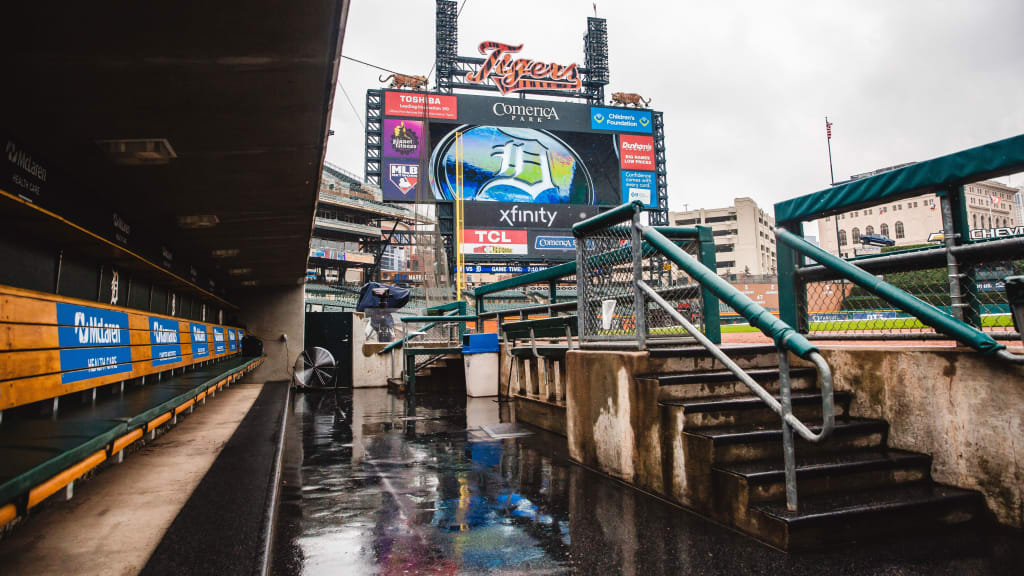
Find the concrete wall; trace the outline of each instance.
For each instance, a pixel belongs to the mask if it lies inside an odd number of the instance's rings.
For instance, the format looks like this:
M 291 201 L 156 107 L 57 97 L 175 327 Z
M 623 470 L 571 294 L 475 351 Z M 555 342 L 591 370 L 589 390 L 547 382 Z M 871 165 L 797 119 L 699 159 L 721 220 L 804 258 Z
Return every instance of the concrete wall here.
M 363 313 L 353 312 L 352 355 L 352 385 L 357 388 L 368 387 L 387 387 L 387 378 L 393 376 L 392 354 L 398 352 L 397 360 L 399 376 L 401 372 L 401 348 L 396 349 L 384 354 L 378 354 L 388 345 L 387 343 L 367 342 L 365 334 L 366 319 Z
M 933 455 L 932 473 L 935 481 L 981 491 L 1000 522 L 1024 528 L 1024 367 L 1007 365 L 997 360 L 989 360 L 972 351 L 959 351 L 948 348 L 909 349 L 851 347 L 823 347 L 823 354 L 833 368 L 837 390 L 848 390 L 855 393 L 850 413 L 855 416 L 887 419 L 890 424 L 889 443 L 891 447 L 923 452 Z
M 302 285 L 290 287 L 255 289 L 242 295 L 238 300 L 241 310 L 240 316 L 247 333 L 262 339 L 267 360 L 252 374 L 255 379 L 264 381 L 273 380 L 290 380 L 295 360 L 304 347 L 304 291 Z M 287 334 L 287 343 L 281 340 L 281 334 Z

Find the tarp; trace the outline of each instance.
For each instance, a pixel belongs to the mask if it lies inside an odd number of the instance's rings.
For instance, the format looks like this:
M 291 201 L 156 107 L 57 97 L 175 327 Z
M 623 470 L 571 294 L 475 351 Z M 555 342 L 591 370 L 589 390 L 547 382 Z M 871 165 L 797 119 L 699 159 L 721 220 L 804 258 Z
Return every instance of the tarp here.
M 405 288 L 385 285 L 374 282 L 369 282 L 360 288 L 356 309 L 357 312 L 362 312 L 369 308 L 387 308 L 396 309 L 401 308 L 408 303 L 410 296 L 410 290 Z M 385 292 L 386 290 L 386 296 L 382 297 L 378 295 Z
M 1024 170 L 1024 134 L 919 163 L 775 204 L 775 217 L 777 224 L 814 219 L 830 214 L 880 203 L 888 199 L 897 199 L 933 191 L 938 188 L 959 185 Z

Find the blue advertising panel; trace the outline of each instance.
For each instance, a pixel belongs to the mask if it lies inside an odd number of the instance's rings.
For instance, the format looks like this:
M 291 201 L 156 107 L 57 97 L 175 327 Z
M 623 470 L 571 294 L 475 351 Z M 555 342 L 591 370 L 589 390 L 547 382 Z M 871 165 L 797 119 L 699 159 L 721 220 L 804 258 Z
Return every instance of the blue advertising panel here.
M 57 303 L 57 316 L 59 344 L 60 348 L 129 345 L 129 317 L 126 313 L 97 308 L 61 303 Z
M 132 359 L 128 329 L 129 321 L 126 313 L 91 307 L 57 303 L 58 339 L 61 350 L 59 354 L 62 384 L 66 384 L 108 375 L 132 371 Z
M 467 273 L 486 273 L 509 274 L 517 274 L 542 271 L 547 269 L 549 266 L 539 265 L 523 265 L 512 264 L 508 265 L 466 265 L 463 270 Z
M 539 251 L 575 251 L 576 247 L 575 238 L 570 235 L 537 235 L 534 240 L 534 250 Z
M 622 202 L 626 203 L 638 200 L 642 201 L 645 206 L 650 207 L 657 207 L 656 180 L 654 172 L 624 170 L 622 173 Z
M 617 108 L 591 107 L 591 130 L 605 130 L 621 132 L 652 133 L 652 115 L 650 111 L 632 110 Z
M 223 327 L 213 326 L 212 328 L 214 347 L 214 354 L 222 354 L 226 352 L 225 336 Z
M 236 334 L 234 330 L 230 328 L 227 329 L 228 343 L 228 347 L 229 351 L 236 351 L 237 347 L 236 340 Z
M 156 366 L 178 362 L 182 357 L 179 329 L 179 322 L 155 317 L 149 317 L 151 350 L 152 365 Z
M 190 325 L 192 348 L 192 354 L 194 359 L 205 357 L 209 356 L 209 349 L 206 325 L 199 323 L 191 323 Z

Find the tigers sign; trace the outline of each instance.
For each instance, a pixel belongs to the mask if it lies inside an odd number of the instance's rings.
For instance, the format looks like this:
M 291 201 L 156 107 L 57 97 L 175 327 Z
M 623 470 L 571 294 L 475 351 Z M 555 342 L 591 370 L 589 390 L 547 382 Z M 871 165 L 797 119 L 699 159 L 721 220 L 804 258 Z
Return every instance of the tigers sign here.
M 575 91 L 581 88 L 581 77 L 576 64 L 563 65 L 536 61 L 525 58 L 513 58 L 512 54 L 522 51 L 523 44 L 513 46 L 497 42 L 484 42 L 479 45 L 479 53 L 489 55 L 479 69 L 464 76 L 468 83 L 483 84 L 490 80 L 503 94 L 517 91 L 537 89 L 563 91 Z

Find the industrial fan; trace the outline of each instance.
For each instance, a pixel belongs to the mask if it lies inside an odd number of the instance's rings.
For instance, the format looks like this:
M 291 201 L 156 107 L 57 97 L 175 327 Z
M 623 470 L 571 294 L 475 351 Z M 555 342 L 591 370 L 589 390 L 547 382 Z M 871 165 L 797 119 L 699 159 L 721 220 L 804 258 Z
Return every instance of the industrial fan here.
M 302 351 L 296 360 L 293 375 L 293 381 L 297 387 L 309 389 L 327 389 L 336 387 L 336 362 L 332 354 L 326 349 L 319 347 L 313 347 Z

